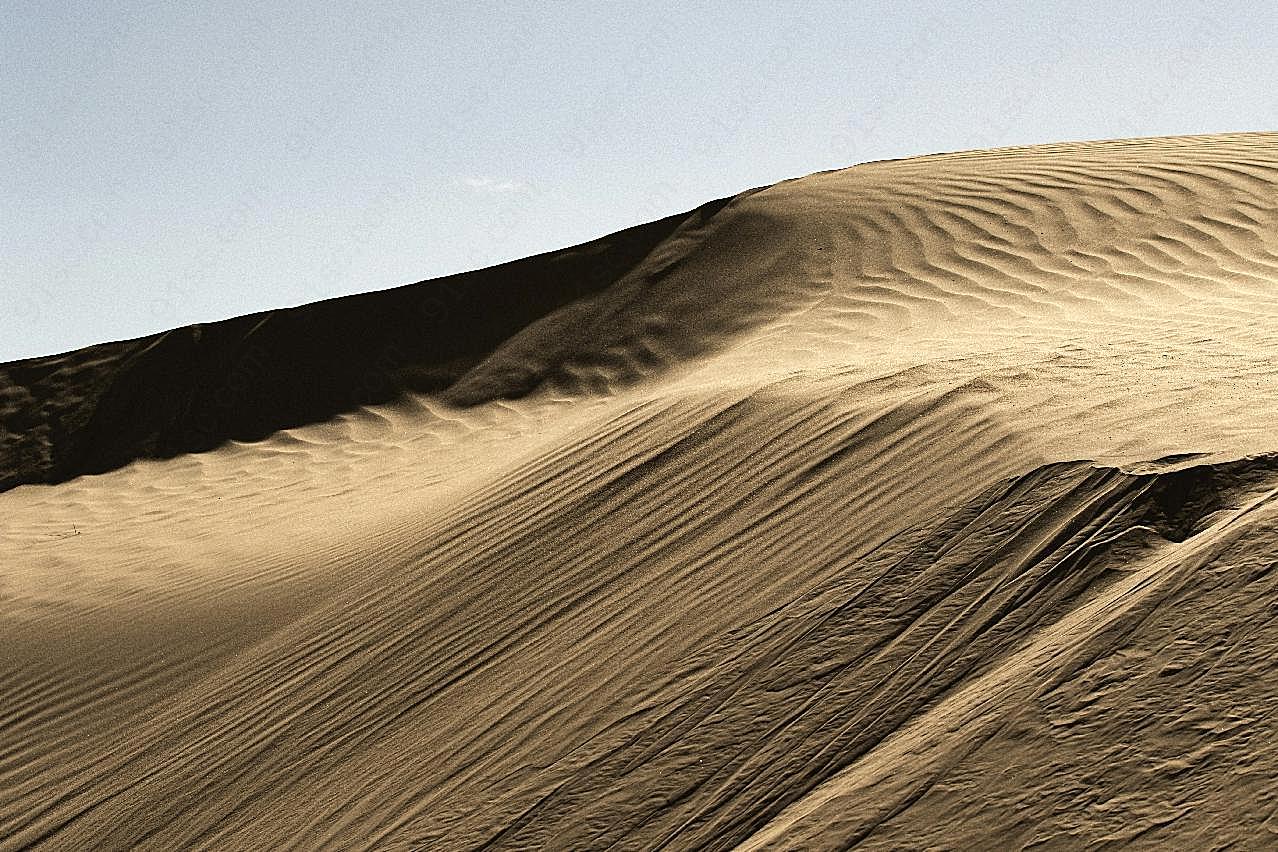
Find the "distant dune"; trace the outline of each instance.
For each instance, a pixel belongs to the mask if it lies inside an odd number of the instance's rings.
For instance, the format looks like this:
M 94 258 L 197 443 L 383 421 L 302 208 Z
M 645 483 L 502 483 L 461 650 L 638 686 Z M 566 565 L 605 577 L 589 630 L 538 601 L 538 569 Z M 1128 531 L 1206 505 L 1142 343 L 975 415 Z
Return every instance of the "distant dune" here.
M 1278 841 L 1278 133 L 1054 144 L 871 163 L 779 183 L 576 247 L 472 273 L 0 366 L 0 849 L 625 849 L 1276 848 Z

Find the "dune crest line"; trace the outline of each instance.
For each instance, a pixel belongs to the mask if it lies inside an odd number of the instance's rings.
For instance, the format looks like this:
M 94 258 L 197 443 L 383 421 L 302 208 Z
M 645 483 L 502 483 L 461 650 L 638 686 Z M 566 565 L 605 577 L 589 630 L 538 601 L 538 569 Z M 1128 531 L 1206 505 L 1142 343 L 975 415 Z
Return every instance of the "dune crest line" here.
M 782 182 L 585 244 L 472 273 L 0 366 L 0 849 L 931 848 L 1040 847 L 1267 848 L 1278 835 L 1278 681 L 1271 672 L 1278 631 L 1278 134 L 1253 133 L 1046 145 L 875 162 Z

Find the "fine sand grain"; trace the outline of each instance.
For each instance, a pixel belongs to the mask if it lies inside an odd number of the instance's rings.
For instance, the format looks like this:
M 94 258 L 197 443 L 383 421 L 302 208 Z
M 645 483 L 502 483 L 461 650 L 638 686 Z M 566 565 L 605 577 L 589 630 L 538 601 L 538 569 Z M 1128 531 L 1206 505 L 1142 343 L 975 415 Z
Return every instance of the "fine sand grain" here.
M 872 163 L 784 182 L 560 252 L 436 281 L 0 366 L 0 849 L 869 848 L 1274 848 L 1278 841 L 1278 133 L 1044 145 Z

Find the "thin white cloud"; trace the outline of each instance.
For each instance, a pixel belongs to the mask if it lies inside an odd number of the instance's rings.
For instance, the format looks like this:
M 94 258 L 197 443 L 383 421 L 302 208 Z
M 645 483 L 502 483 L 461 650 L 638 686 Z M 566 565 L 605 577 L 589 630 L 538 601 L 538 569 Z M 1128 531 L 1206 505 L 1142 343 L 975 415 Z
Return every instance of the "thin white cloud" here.
M 500 179 L 487 176 L 469 176 L 462 179 L 462 183 L 476 192 L 495 194 L 502 194 L 527 191 L 530 186 L 522 180 Z

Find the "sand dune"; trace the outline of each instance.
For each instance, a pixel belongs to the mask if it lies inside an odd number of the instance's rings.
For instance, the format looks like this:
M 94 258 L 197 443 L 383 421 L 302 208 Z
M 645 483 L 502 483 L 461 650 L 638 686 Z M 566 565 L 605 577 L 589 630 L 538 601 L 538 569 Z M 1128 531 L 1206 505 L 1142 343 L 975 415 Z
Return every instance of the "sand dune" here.
M 0 849 L 935 848 L 1272 848 L 1278 841 L 1278 681 L 1269 670 L 1278 645 L 1278 187 L 1278 133 L 1050 145 L 872 163 L 784 182 L 578 247 L 468 274 L 0 367 Z

